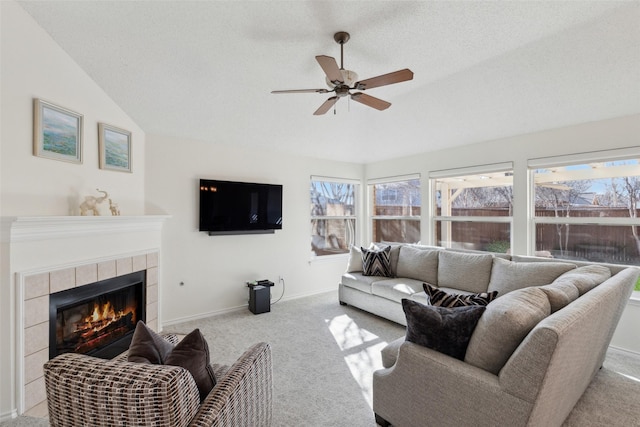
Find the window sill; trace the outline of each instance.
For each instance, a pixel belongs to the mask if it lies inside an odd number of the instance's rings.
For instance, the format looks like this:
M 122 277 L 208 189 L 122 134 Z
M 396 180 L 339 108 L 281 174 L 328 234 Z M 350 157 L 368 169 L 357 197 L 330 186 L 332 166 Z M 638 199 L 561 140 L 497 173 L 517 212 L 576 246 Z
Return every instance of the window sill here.
M 338 261 L 345 262 L 348 258 L 350 254 L 348 253 L 341 253 L 339 254 L 331 255 L 313 256 L 310 258 L 309 263 L 324 262 Z

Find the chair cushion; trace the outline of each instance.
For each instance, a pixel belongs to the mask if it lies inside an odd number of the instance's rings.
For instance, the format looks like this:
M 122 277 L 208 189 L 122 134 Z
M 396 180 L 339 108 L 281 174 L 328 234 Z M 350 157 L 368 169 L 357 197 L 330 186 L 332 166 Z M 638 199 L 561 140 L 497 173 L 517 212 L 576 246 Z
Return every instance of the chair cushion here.
M 488 291 L 498 291 L 501 297 L 508 293 L 515 290 L 531 286 L 541 286 L 549 284 L 562 274 L 577 267 L 574 264 L 562 262 L 517 262 L 506 260 L 499 258 L 495 258 L 488 287 Z
M 510 292 L 506 295 L 496 299 L 487 306 L 484 314 L 480 319 L 469 343 L 465 358 L 465 362 L 497 375 L 514 351 L 530 331 L 551 312 L 549 301 L 544 291 L 538 287 L 530 287 Z
M 485 293 L 466 294 L 448 293 L 428 283 L 423 283 L 423 288 L 428 298 L 429 304 L 434 306 L 449 307 L 449 308 L 473 305 L 481 305 L 485 306 L 497 297 L 498 292 L 496 291 Z
M 432 349 L 463 361 L 469 341 L 478 320 L 487 307 L 481 306 L 470 306 L 451 308 L 427 306 L 408 299 L 403 299 L 402 304 L 407 322 L 406 340 Z
M 435 284 L 437 284 L 438 274 L 438 251 L 434 250 L 420 249 L 410 246 L 401 246 L 397 266 L 397 277 L 414 279 Z
M 438 280 L 436 284 L 440 287 L 447 287 L 475 293 L 487 292 L 488 285 L 491 273 L 492 263 L 494 257 L 490 254 L 476 254 L 456 252 L 447 250 L 438 251 L 439 256 L 438 265 Z

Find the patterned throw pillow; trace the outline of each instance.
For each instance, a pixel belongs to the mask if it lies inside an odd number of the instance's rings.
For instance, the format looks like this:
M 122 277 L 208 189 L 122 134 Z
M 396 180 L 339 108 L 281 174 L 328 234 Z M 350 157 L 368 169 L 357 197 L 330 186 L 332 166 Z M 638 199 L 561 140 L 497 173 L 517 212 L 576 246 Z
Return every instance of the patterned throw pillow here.
M 363 276 L 377 276 L 392 277 L 390 265 L 390 246 L 387 246 L 381 249 L 371 249 L 361 248 L 363 263 Z
M 485 306 L 497 297 L 498 291 L 464 295 L 462 294 L 449 294 L 427 283 L 423 283 L 423 288 L 431 305 L 434 306 L 448 307 L 449 308 L 476 305 Z
M 406 340 L 422 346 L 430 348 L 460 360 L 464 359 L 470 339 L 479 320 L 486 308 L 482 306 L 471 306 L 450 308 L 429 306 L 407 299 L 401 299 L 407 322 Z

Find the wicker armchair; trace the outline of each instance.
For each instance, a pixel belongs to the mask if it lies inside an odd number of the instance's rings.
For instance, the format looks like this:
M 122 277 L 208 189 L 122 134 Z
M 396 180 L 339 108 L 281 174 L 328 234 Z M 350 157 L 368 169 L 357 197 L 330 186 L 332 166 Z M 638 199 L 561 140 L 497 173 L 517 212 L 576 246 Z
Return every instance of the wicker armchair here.
M 119 425 L 152 426 L 270 426 L 272 417 L 272 363 L 270 346 L 266 343 L 258 343 L 249 348 L 231 367 L 213 365 L 217 383 L 201 404 L 194 378 L 183 367 L 143 364 L 126 362 L 126 353 L 111 360 L 99 359 L 84 355 L 72 353 L 63 354 L 47 362 L 44 367 L 50 426 L 110 426 Z M 176 337 L 170 337 L 170 341 L 175 341 Z

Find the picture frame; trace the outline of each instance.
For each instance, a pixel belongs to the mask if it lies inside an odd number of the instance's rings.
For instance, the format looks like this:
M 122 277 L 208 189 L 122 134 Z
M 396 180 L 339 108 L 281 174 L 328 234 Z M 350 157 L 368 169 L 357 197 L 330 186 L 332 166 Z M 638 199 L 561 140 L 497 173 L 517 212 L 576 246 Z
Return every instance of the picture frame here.
M 120 128 L 103 123 L 98 123 L 99 141 L 99 167 L 102 169 L 132 173 L 132 143 L 131 132 Z
M 35 97 L 34 102 L 33 155 L 40 157 L 75 163 L 82 163 L 83 123 L 83 115 Z

